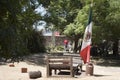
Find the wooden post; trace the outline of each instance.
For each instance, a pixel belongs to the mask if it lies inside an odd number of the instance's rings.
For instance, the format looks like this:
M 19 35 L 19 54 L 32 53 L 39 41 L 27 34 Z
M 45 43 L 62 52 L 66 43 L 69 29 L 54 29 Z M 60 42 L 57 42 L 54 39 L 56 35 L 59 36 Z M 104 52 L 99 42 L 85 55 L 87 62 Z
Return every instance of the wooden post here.
M 73 73 L 73 63 L 72 56 L 70 56 L 70 76 L 73 77 L 74 76 Z
M 50 75 L 50 73 L 49 62 L 48 56 L 46 56 L 46 60 L 47 68 L 47 77 L 51 76 Z

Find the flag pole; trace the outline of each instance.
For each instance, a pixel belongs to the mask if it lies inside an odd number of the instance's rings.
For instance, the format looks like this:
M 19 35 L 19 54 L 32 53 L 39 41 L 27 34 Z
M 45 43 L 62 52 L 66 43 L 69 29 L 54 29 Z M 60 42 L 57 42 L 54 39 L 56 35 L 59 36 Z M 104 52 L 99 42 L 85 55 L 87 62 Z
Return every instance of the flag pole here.
M 92 30 L 92 8 L 90 5 L 89 13 L 88 22 L 84 33 L 83 40 L 81 48 L 80 55 L 84 62 L 85 63 L 89 63 L 90 61 L 90 50 L 91 44 Z
M 87 61 L 88 62 L 86 66 L 86 75 L 92 76 L 93 75 L 93 71 L 94 71 L 94 66 L 93 66 L 93 63 L 90 62 L 90 59 Z M 91 0 L 91 5 L 90 6 L 91 9 L 93 7 L 93 0 Z M 90 52 L 88 52 L 89 53 L 87 57 L 90 56 Z M 90 48 L 89 48 L 90 49 Z M 89 57 L 90 58 L 90 57 Z

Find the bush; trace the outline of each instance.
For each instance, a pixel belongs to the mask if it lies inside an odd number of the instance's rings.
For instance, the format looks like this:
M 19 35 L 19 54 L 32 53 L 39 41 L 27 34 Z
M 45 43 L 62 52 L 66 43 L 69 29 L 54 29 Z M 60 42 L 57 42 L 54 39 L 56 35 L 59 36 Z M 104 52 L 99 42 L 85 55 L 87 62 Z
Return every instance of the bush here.
M 56 50 L 63 51 L 64 49 L 64 47 L 62 46 L 56 46 Z
M 34 53 L 45 52 L 45 48 L 44 43 L 45 40 L 43 36 L 42 37 L 42 32 L 38 31 L 39 32 L 33 31 L 32 35 L 31 36 L 28 40 L 28 48 L 31 53 Z

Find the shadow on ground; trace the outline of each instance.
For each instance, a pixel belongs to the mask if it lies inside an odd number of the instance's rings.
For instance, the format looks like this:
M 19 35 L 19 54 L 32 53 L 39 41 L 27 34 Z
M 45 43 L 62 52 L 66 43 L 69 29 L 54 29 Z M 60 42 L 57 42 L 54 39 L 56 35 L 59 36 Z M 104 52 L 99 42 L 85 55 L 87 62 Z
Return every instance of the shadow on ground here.
M 95 74 L 92 76 L 98 77 L 109 76 L 111 75 L 105 75 Z
M 116 59 L 112 58 L 108 57 L 110 58 L 102 58 L 92 59 L 92 60 L 96 65 L 105 66 L 118 67 L 120 67 L 120 59 Z
M 0 60 L 0 65 L 6 65 L 6 63 L 1 61 Z
M 4 58 L 0 56 L 0 65 L 6 65 L 6 62 Z
M 45 55 L 47 54 L 43 53 L 38 53 L 40 54 L 33 54 L 26 57 L 25 60 L 27 63 L 27 64 L 34 65 L 38 65 L 45 66 L 46 62 L 45 59 Z

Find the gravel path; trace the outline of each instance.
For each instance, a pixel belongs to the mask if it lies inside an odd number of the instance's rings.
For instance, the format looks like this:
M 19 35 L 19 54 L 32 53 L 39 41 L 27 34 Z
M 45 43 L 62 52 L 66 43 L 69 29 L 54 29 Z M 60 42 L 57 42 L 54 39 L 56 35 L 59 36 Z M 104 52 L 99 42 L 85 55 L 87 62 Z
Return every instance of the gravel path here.
M 15 67 L 9 67 L 9 64 L 11 63 L 4 65 L 0 65 L 0 80 L 120 80 L 120 67 L 106 67 L 95 65 L 94 66 L 94 76 L 85 76 L 85 72 L 82 73 L 82 75 L 78 75 L 73 78 L 67 77 L 61 76 L 63 77 L 54 77 L 46 78 L 46 66 L 42 66 L 33 64 L 28 64 L 28 62 L 21 62 L 19 63 L 15 63 Z M 28 73 L 21 73 L 21 68 L 24 67 L 28 68 L 28 72 L 31 71 L 38 71 L 38 70 L 42 72 L 42 76 L 41 78 L 33 79 L 29 79 L 29 77 Z M 85 64 L 83 67 L 83 70 L 85 70 Z
M 14 63 L 15 67 L 10 67 L 8 66 L 12 63 L 4 64 L 0 64 L 0 80 L 120 80 L 120 67 L 114 67 L 106 66 L 102 66 L 94 65 L 94 75 L 92 76 L 87 76 L 86 77 L 85 72 L 84 73 L 83 71 L 81 75 L 75 75 L 75 77 L 71 77 L 73 78 L 66 76 L 68 77 L 63 76 L 55 77 L 51 77 L 47 78 L 46 76 L 46 72 L 45 59 L 44 61 L 45 56 L 40 54 L 38 55 L 37 53 L 36 55 L 32 55 L 26 58 L 26 60 L 22 62 L 16 63 Z M 42 75 L 42 77 L 40 78 L 34 79 L 30 79 L 29 76 L 29 71 L 41 71 Z M 21 68 L 25 68 L 24 67 L 28 69 L 28 72 L 26 73 L 21 73 Z M 86 65 L 83 65 L 83 70 L 85 71 L 86 69 Z

